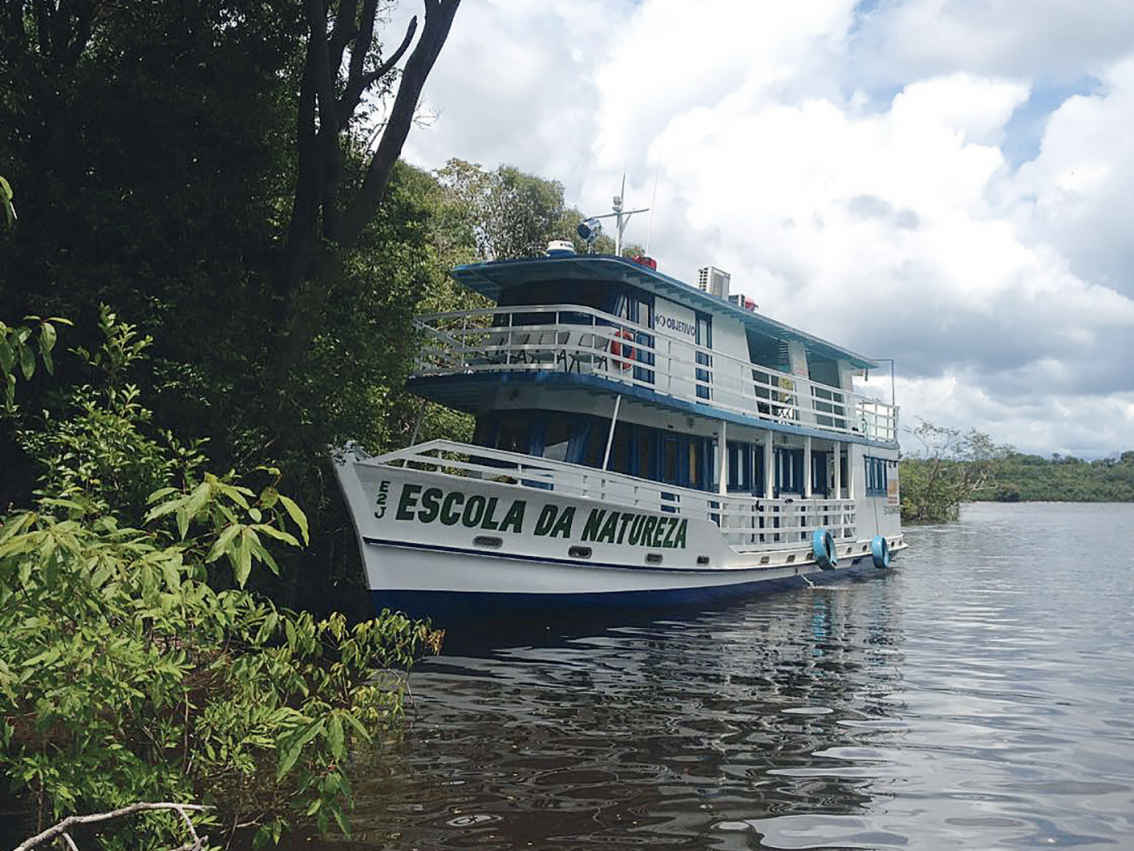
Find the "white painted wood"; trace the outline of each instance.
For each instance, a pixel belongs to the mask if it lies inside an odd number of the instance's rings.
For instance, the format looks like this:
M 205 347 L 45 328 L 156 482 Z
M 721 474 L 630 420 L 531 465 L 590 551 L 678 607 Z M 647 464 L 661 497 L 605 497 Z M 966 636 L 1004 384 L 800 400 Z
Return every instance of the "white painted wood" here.
M 719 474 L 719 493 L 723 495 L 727 494 L 728 459 L 727 442 L 727 421 L 721 419 L 720 424 L 720 432 L 718 444 L 720 457 Z
M 416 321 L 426 340 L 417 360 L 416 375 L 442 375 L 560 370 L 595 376 L 611 382 L 640 387 L 681 400 L 702 404 L 707 400 L 697 394 L 697 386 L 707 388 L 713 407 L 753 418 L 810 427 L 855 438 L 893 443 L 897 442 L 897 409 L 892 405 L 839 388 L 811 381 L 804 375 L 778 372 L 774 369 L 680 341 L 606 313 L 577 305 L 526 305 L 521 307 L 495 308 L 428 315 Z M 513 318 L 519 314 L 546 314 L 546 323 L 517 325 Z M 695 363 L 698 351 L 711 357 L 711 366 Z M 655 338 L 653 347 L 637 341 L 643 333 Z M 695 379 L 698 368 L 709 374 L 707 382 Z M 801 344 L 802 365 L 797 357 L 793 368 L 807 365 Z M 559 313 L 570 313 L 568 322 Z M 651 355 L 656 363 L 646 364 Z
M 774 496 L 775 471 L 773 466 L 774 462 L 774 452 L 773 441 L 775 432 L 767 429 L 763 445 L 764 453 L 765 487 L 764 492 L 765 499 L 771 500 Z
M 807 435 L 804 439 L 803 490 L 802 490 L 804 498 L 808 499 L 812 498 L 813 461 L 812 456 L 812 438 Z

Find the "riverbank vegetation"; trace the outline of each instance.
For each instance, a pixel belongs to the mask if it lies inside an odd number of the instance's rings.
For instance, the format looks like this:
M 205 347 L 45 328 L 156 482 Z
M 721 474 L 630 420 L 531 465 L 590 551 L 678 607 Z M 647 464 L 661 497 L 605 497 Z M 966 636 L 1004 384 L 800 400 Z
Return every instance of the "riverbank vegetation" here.
M 913 440 L 901 462 L 900 471 L 902 518 L 909 522 L 943 522 L 957 519 L 961 503 L 972 501 L 1076 501 L 1081 502 L 1134 501 L 1134 451 L 1123 452 L 1116 456 L 1092 461 L 1056 454 L 1049 458 L 1017 452 L 1010 447 L 995 445 L 988 435 L 972 430 L 967 432 L 923 422 L 910 432 Z

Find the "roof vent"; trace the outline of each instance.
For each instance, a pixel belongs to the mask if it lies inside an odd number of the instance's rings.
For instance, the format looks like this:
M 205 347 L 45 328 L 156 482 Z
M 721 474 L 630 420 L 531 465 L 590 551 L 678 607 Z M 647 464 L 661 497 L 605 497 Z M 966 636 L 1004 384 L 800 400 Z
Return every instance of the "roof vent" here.
M 698 278 L 698 285 L 701 290 L 722 299 L 727 298 L 729 294 L 730 274 L 714 266 L 706 266 L 699 269 Z
M 576 253 L 573 243 L 569 240 L 552 240 L 547 244 L 546 255 L 549 257 L 555 257 L 574 256 Z

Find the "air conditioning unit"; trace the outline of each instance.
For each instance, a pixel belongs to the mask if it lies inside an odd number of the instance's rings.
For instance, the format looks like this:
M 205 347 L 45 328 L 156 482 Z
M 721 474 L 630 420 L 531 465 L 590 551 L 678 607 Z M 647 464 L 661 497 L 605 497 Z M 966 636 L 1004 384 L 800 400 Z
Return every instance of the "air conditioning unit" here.
M 740 293 L 729 294 L 727 300 L 731 303 L 743 309 L 754 312 L 758 309 L 758 305 L 751 299 Z
M 699 269 L 698 278 L 698 285 L 701 290 L 722 299 L 726 299 L 729 294 L 730 274 L 714 266 L 706 266 Z

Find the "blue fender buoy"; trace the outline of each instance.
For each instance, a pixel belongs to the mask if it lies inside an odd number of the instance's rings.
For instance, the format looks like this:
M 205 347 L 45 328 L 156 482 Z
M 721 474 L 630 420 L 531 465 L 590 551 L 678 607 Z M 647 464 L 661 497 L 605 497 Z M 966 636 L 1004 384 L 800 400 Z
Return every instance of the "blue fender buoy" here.
M 890 565 L 890 550 L 886 538 L 880 535 L 876 535 L 871 542 L 871 550 L 873 563 L 876 568 L 888 568 Z
M 837 568 L 837 553 L 833 537 L 829 531 L 821 527 L 814 531 L 812 539 L 813 554 L 816 562 L 821 569 L 827 570 Z

